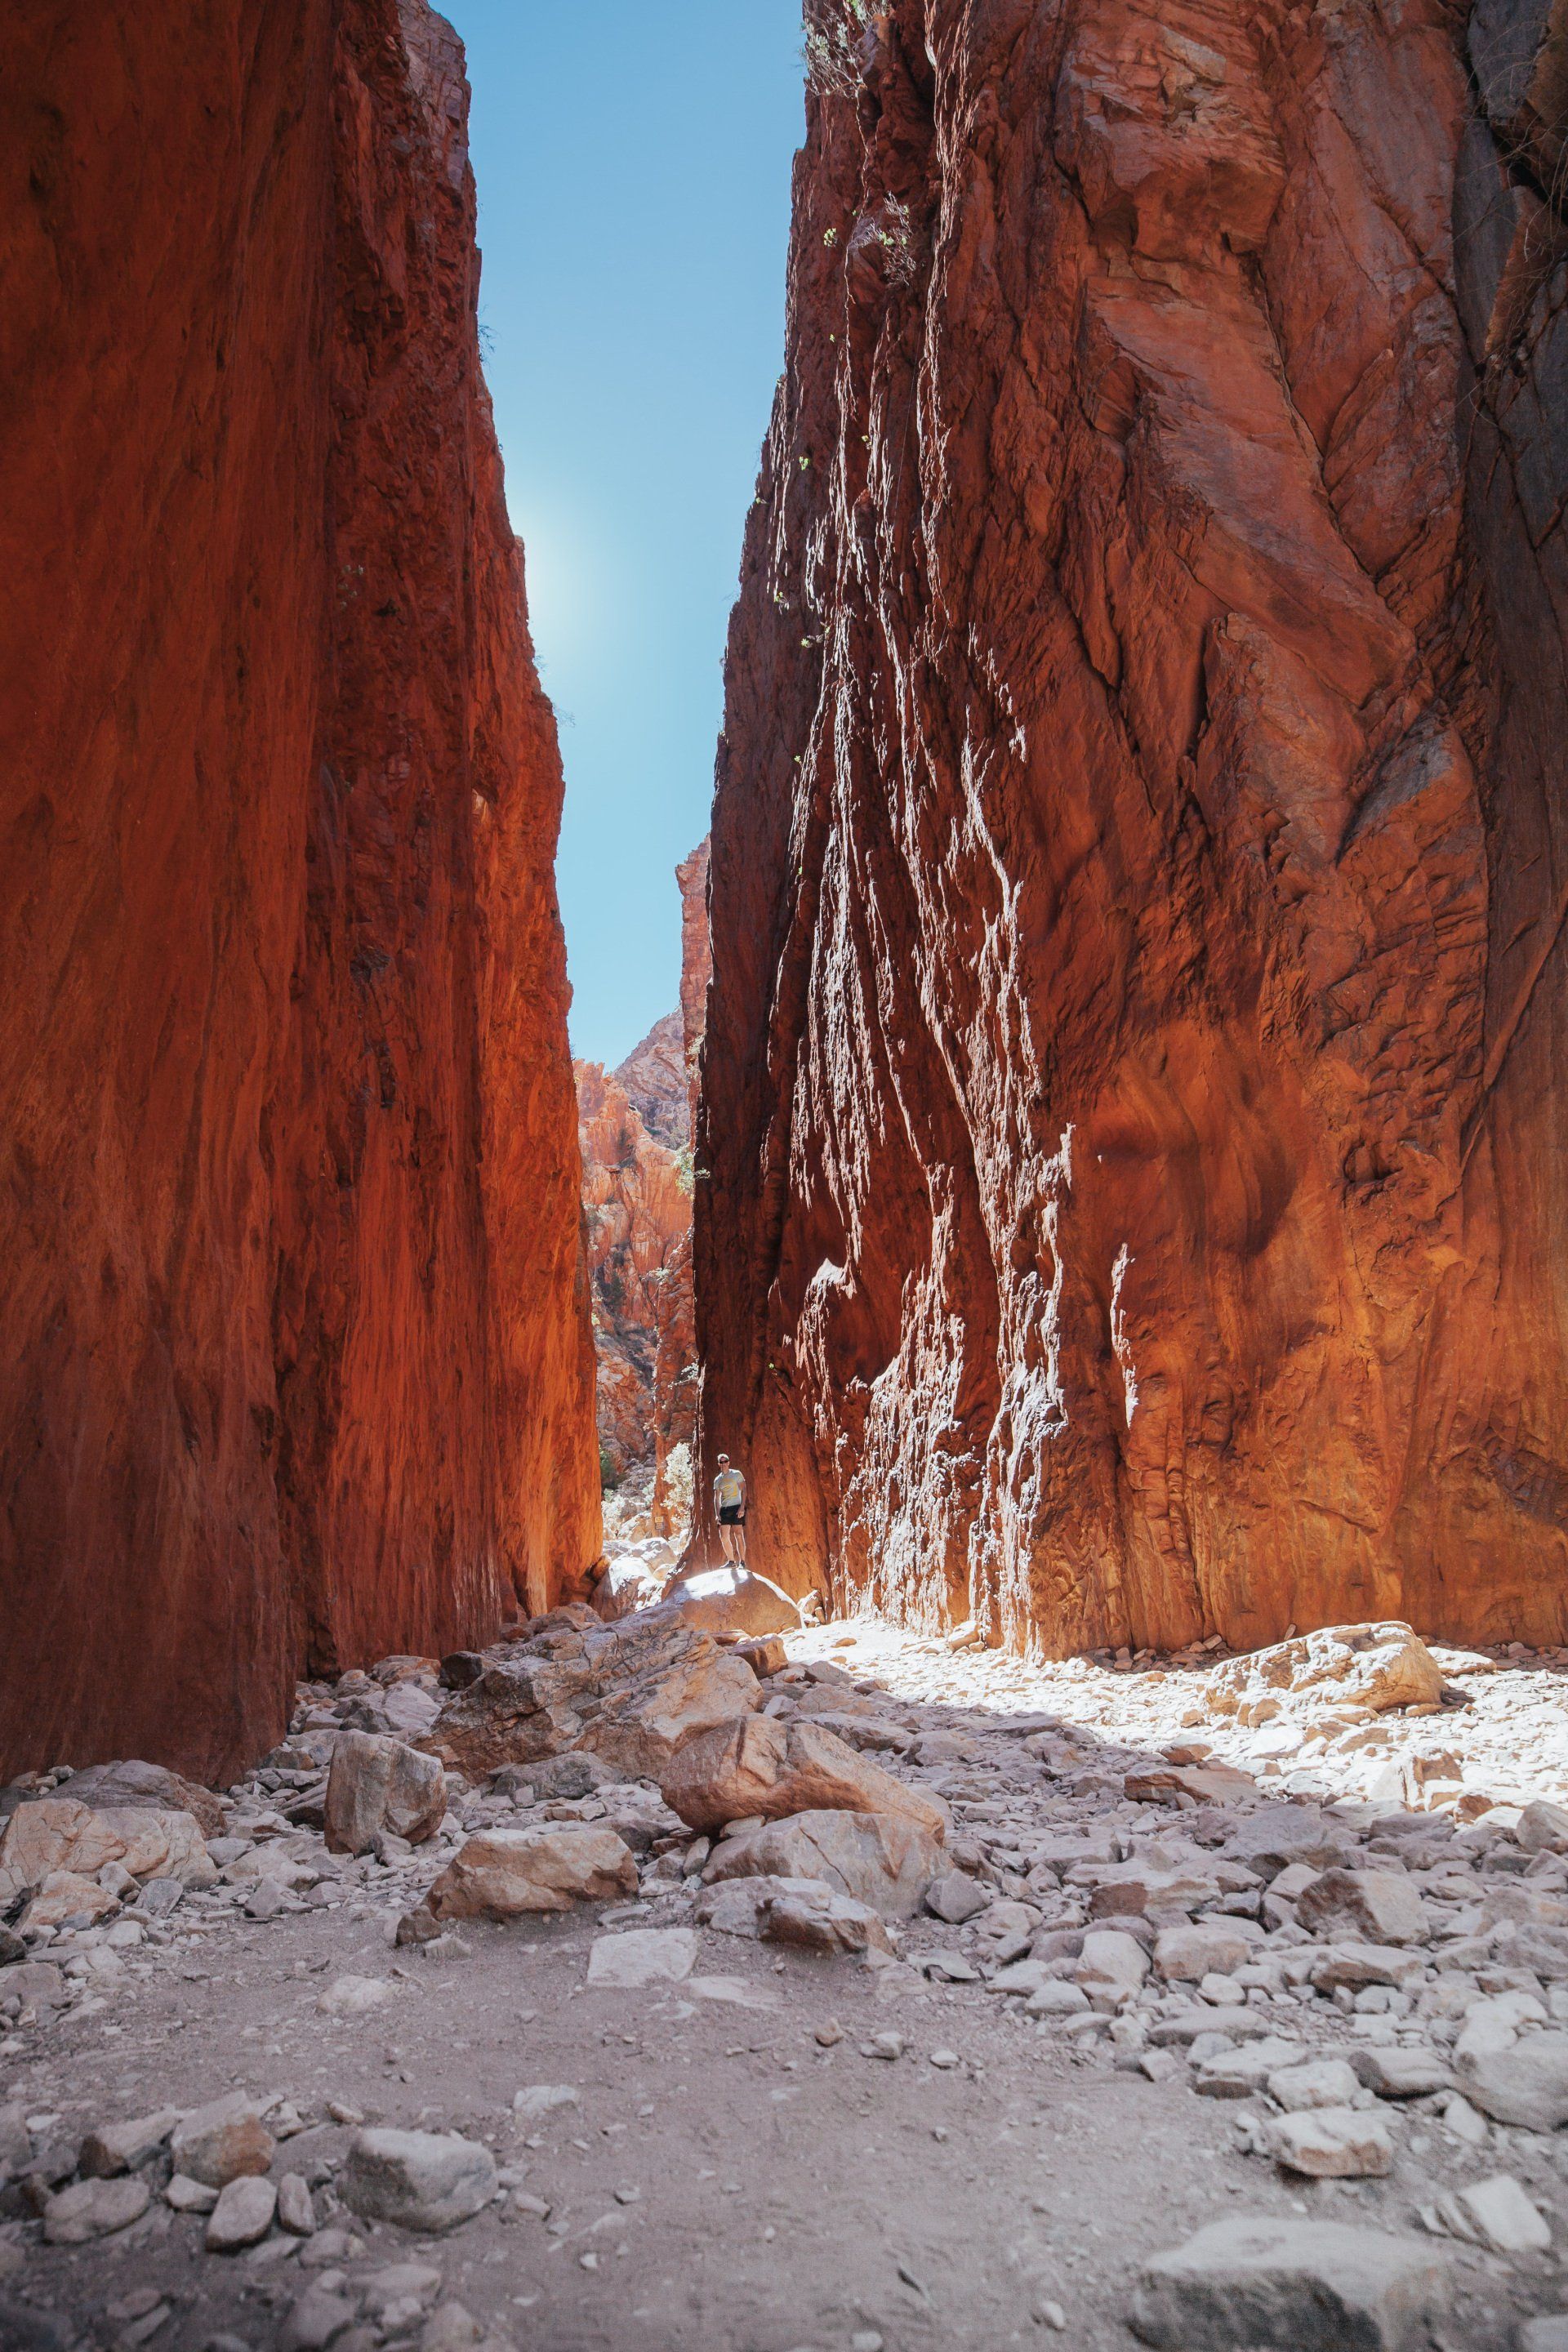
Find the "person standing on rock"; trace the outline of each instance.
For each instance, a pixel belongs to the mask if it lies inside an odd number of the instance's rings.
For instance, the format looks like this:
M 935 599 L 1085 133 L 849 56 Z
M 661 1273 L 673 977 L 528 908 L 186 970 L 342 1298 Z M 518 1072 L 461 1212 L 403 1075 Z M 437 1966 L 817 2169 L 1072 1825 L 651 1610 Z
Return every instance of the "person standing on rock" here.
M 731 1465 L 728 1454 L 721 1453 L 713 1486 L 713 1500 L 724 1557 L 729 1563 L 745 1564 L 746 1483 L 741 1471 Z

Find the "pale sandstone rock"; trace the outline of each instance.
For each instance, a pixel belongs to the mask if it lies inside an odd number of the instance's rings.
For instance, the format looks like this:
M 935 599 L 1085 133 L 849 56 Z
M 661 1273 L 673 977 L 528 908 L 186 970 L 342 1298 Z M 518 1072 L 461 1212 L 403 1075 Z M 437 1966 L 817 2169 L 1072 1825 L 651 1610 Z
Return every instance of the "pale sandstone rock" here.
M 1417 1944 L 1430 1940 L 1432 1920 L 1418 1890 L 1400 1872 L 1331 1869 L 1317 1876 L 1300 1895 L 1296 1907 L 1301 1927 L 1326 1938 L 1354 1940 L 1384 1946 Z
M 201 1826 L 192 1814 L 141 1805 L 99 1810 L 97 1818 L 121 1843 L 122 1851 L 115 1859 L 138 1880 L 171 1878 L 184 1886 L 206 1886 L 216 1884 L 218 1874 L 208 1854 Z
M 345 1974 L 336 1979 L 318 1995 L 316 2005 L 319 2013 L 340 2019 L 356 2017 L 382 2008 L 395 1998 L 395 1987 L 387 1980 Z
M 174 2170 L 219 2191 L 237 2178 L 268 2172 L 276 2144 L 262 2121 L 258 2104 L 245 2093 L 236 2093 L 205 2105 L 182 2117 L 170 2135 L 170 2150 Z
M 944 1873 L 931 1882 L 925 1894 L 925 1906 L 931 1915 L 950 1925 L 963 1925 L 987 1908 L 987 1896 L 973 1878 L 962 1872 L 954 1870 Z
M 694 1929 L 637 1929 L 596 1938 L 590 1950 L 587 1984 L 594 1989 L 641 1990 L 652 1984 L 679 1982 L 690 1975 L 696 1960 L 700 1938 Z
M 5 1913 L 17 1899 L 35 1893 L 52 1873 L 68 1870 L 86 1879 L 125 1854 L 125 1842 L 88 1807 L 65 1799 L 47 1798 L 19 1804 L 0 1828 L 0 1914 Z
M 134 1759 L 89 1767 L 72 1774 L 65 1788 L 68 1797 L 98 1811 L 142 1807 L 192 1815 L 205 1838 L 222 1833 L 226 1808 L 214 1793 L 172 1770 Z
M 799 1629 L 801 1621 L 798 1604 L 773 1581 L 748 1568 L 724 1567 L 694 1570 L 677 1575 L 667 1587 L 659 1605 L 661 1612 L 678 1611 L 680 1622 L 707 1632 L 736 1631 L 754 1639 Z
M 1512 2048 L 1458 2056 L 1455 2066 L 1458 2083 L 1470 2104 L 1494 2121 L 1543 2133 L 1556 2130 L 1568 2121 L 1568 2033 L 1539 2032 Z
M 258 2243 L 270 2231 L 277 2209 L 277 2191 L 270 2180 L 252 2175 L 235 2179 L 224 2187 L 205 2224 L 205 2242 L 208 2252 L 234 2253 Z
M 1194 2066 L 1193 2087 L 1199 2095 L 1233 2101 L 1251 2096 L 1265 2087 L 1271 2074 L 1307 2063 L 1307 2054 L 1300 2044 L 1265 2032 L 1261 2038 L 1243 2048 L 1227 2047 L 1199 2056 L 1205 2046 L 1201 2038 L 1190 2044 Z
M 321 2284 L 314 2284 L 294 2302 L 285 2317 L 278 2337 L 278 2352 L 327 2352 L 327 2347 L 348 2333 L 357 2316 L 354 2303 Z
M 151 2191 L 141 2179 L 132 2176 L 117 2179 L 86 2180 L 68 2188 L 50 2200 L 44 2213 L 44 2239 L 50 2245 L 80 2245 L 115 2233 L 139 2220 L 151 2205 Z
M 309 2184 L 300 2174 L 291 2173 L 283 2176 L 278 2185 L 277 2218 L 279 2225 L 285 2232 L 299 2238 L 309 2238 L 314 2234 L 317 2227 L 313 2200 Z
M 502 1921 L 532 1913 L 568 1910 L 577 1902 L 602 1901 L 637 1891 L 636 1858 L 623 1839 L 608 1828 L 590 1823 L 550 1823 L 529 1828 L 489 1830 L 469 1838 L 431 1888 L 426 1905 L 436 1919 L 481 1917 Z
M 1407 2046 L 1384 2047 L 1366 2046 L 1351 2050 L 1348 2060 L 1362 2084 L 1384 2098 L 1398 2100 L 1426 2096 L 1448 2089 L 1453 2079 L 1450 2067 L 1433 2049 Z
M 1443 2227 L 1453 2234 L 1487 2246 L 1503 2254 L 1543 2250 L 1552 2243 L 1551 2224 L 1517 2179 L 1513 2176 L 1500 2175 L 1463 2187 L 1436 2200 L 1435 2213 Z
M 170 2107 L 142 2117 L 98 2127 L 86 2135 L 79 2148 L 77 2169 L 85 2178 L 109 2178 L 137 2168 L 164 2144 L 180 2118 L 181 2110 Z
M 1373 1985 L 1387 1985 L 1399 1989 L 1420 1981 L 1424 1965 L 1418 1953 L 1398 1948 L 1348 1942 L 1333 1945 L 1311 1966 L 1310 1981 L 1320 1990 L 1331 1990 L 1341 1985 L 1353 1990 Z
M 423 1745 L 475 1780 L 507 1764 L 522 1764 L 579 1748 L 590 1749 L 633 1778 L 658 1778 L 682 1739 L 761 1706 L 762 1686 L 749 1666 L 700 1632 L 652 1612 L 618 1626 L 588 1633 L 563 1627 L 558 1650 L 547 1656 L 538 1646 L 488 1665 L 478 1680 L 451 1697 Z
M 66 1869 L 50 1872 L 22 1916 L 23 1925 L 32 1928 L 57 1927 L 68 1918 L 84 1918 L 93 1923 L 119 1910 L 117 1895 L 94 1881 Z
M 1150 1973 L 1150 1957 L 1131 1936 L 1110 1930 L 1095 1930 L 1085 1935 L 1076 1971 L 1076 1980 L 1093 2000 L 1099 1995 L 1121 2000 L 1137 1991 Z
M 1410 1626 L 1398 1621 L 1324 1628 L 1229 1662 L 1213 1671 L 1206 1694 L 1214 1711 L 1228 1715 L 1263 1696 L 1309 1694 L 1329 1705 L 1350 1700 L 1378 1712 L 1415 1704 L 1435 1704 L 1440 1700 L 1444 1678 L 1436 1660 Z
M 1277 2069 L 1267 2076 L 1268 2094 L 1286 2114 L 1315 2109 L 1349 2107 L 1361 2087 L 1352 2067 L 1341 2059 L 1324 2057 Z
M 903 1815 L 942 1841 L 952 1824 L 946 1805 L 925 1790 L 910 1788 L 815 1722 L 795 1722 L 785 1726 L 767 1717 L 748 1715 L 688 1739 L 676 1752 L 660 1781 L 665 1801 L 692 1828 L 708 1832 L 741 1818 L 776 1820 L 791 1814 L 828 1810 Z
M 1521 1847 L 1532 1854 L 1543 1852 L 1563 1853 L 1568 1850 L 1568 1809 L 1544 1800 L 1536 1800 L 1524 1808 L 1513 1832 Z
M 496 2166 L 488 2147 L 459 2137 L 375 2128 L 359 2131 L 351 2142 L 338 2188 L 345 2204 L 363 2219 L 389 2222 L 411 2231 L 438 2234 L 480 2211 L 497 2191 Z
M 207 2185 L 195 2180 L 184 2174 L 175 2171 L 163 2191 L 164 2200 L 176 2211 L 184 2213 L 207 2214 L 215 2208 L 219 2191 Z
M 1451 2261 L 1441 2249 L 1415 2237 L 1270 2215 L 1236 2217 L 1206 2226 L 1177 2251 L 1156 2257 L 1144 2270 L 1135 2298 L 1132 2326 L 1142 2341 L 1165 2352 L 1425 2352 L 1428 2325 L 1443 2310 Z
M 942 1849 L 925 1829 L 904 1816 L 815 1811 L 765 1824 L 751 1834 L 724 1839 L 704 1869 L 708 1882 L 763 1874 L 771 1877 L 819 1879 L 886 1916 L 908 1916 L 921 1904 L 925 1889 L 942 1864 Z
M 1229 1974 L 1247 1961 L 1253 1947 L 1245 1937 L 1217 1923 L 1166 1929 L 1156 1939 L 1153 1957 L 1155 1970 L 1167 1980 L 1197 1982 L 1211 1972 Z
M 1387 2126 L 1374 2111 L 1339 2107 L 1313 2107 L 1267 2119 L 1259 2135 L 1261 2147 L 1283 2168 L 1317 2179 L 1379 2177 L 1390 2171 L 1394 2147 Z
M 350 1731 L 339 1738 L 333 1752 L 325 1801 L 325 1841 L 330 1853 L 358 1854 L 367 1852 L 380 1831 L 386 1830 L 414 1844 L 433 1837 L 447 1809 L 447 1777 L 438 1760 L 392 1738 Z
M 856 1953 L 890 1948 L 887 1928 L 876 1910 L 820 1882 L 775 1882 L 759 1909 L 762 1939 L 826 1953 Z

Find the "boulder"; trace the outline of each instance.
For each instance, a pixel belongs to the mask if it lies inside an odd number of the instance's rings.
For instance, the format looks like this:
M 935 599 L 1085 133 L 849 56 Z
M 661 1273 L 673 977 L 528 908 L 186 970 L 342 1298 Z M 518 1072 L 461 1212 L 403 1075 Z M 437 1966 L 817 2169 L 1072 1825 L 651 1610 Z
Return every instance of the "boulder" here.
M 659 1613 L 676 1613 L 681 1622 L 709 1633 L 733 1632 L 755 1638 L 800 1630 L 800 1608 L 779 1586 L 747 1567 L 729 1566 L 688 1570 L 677 1575 L 664 1589 Z
M 605 1787 L 617 1784 L 617 1774 L 592 1751 L 578 1751 L 540 1759 L 527 1768 L 510 1768 L 513 1788 L 526 1784 L 539 1800 L 575 1800 L 593 1795 Z M 497 1778 L 504 1785 L 510 1775 L 504 1773 Z
M 1232 2217 L 1202 2229 L 1180 2249 L 1157 2256 L 1146 2266 L 1137 2290 L 1131 2325 L 1141 2340 L 1165 2352 L 1425 2352 L 1430 2325 L 1445 2309 L 1451 2263 L 1446 2252 L 1427 2241 L 1331 2222 L 1259 2215 Z
M 1297 1897 L 1297 1916 L 1301 1927 L 1326 1940 L 1345 1939 L 1390 1947 L 1428 1942 L 1433 1924 L 1419 1892 L 1403 1873 L 1376 1869 L 1357 1870 L 1330 1869 L 1314 1878 Z
M 166 2108 L 142 2117 L 98 2127 L 86 2135 L 80 2145 L 77 2169 L 85 2178 L 110 2178 L 136 2168 L 165 2144 L 180 2117 L 180 2110 Z
M 753 1875 L 795 1879 L 816 1879 L 887 1916 L 909 1916 L 921 1906 L 927 1886 L 942 1866 L 942 1849 L 928 1831 L 905 1816 L 814 1810 L 722 1840 L 704 1869 L 708 1883 Z
M 1455 2077 L 1466 2098 L 1491 2120 L 1545 2134 L 1568 2124 L 1568 2033 L 1538 2032 L 1510 2048 L 1458 2053 Z
M 964 1872 L 953 1870 L 944 1873 L 931 1882 L 924 1895 L 925 1907 L 934 1916 L 950 1925 L 963 1925 L 988 1907 L 989 1895 Z
M 213 1792 L 171 1770 L 139 1759 L 95 1765 L 71 1775 L 64 1793 L 97 1811 L 142 1808 L 192 1815 L 205 1838 L 221 1835 L 227 1808 Z
M 489 1664 L 473 1685 L 453 1695 L 422 1745 L 476 1780 L 508 1764 L 525 1764 L 577 1748 L 589 1748 L 632 1778 L 658 1776 L 683 1738 L 762 1705 L 762 1688 L 750 1668 L 701 1633 L 657 1612 L 588 1634 L 574 1623 L 532 1638 L 527 1650 Z
M 594 1589 L 594 1606 L 597 1614 L 607 1623 L 616 1623 L 637 1612 L 647 1610 L 661 1601 L 666 1591 L 667 1577 L 634 1553 L 612 1559 Z
M 1386 2123 L 1373 2110 L 1313 2105 L 1267 2119 L 1260 2131 L 1260 2146 L 1284 2168 L 1313 2179 L 1382 2177 L 1391 2169 L 1394 2147 Z
M 952 1824 L 946 1805 L 925 1790 L 910 1788 L 816 1722 L 794 1722 L 786 1726 L 773 1717 L 747 1714 L 692 1738 L 677 1749 L 660 1780 L 665 1801 L 689 1827 L 709 1832 L 752 1816 L 773 1821 L 800 1812 L 836 1810 L 905 1816 L 942 1841 Z
M 174 2172 L 220 2191 L 237 2178 L 267 2174 L 276 2149 L 273 2138 L 262 2121 L 259 2104 L 244 2093 L 233 2093 L 188 2113 L 175 2125 L 169 2139 Z
M 1205 1695 L 1215 1712 L 1230 1715 L 1263 1697 L 1310 1693 L 1329 1706 L 1348 1701 L 1378 1712 L 1405 1706 L 1439 1703 L 1445 1678 L 1434 1657 L 1409 1625 L 1394 1620 L 1381 1622 L 1324 1628 L 1226 1663 L 1212 1672 Z
M 578 1902 L 601 1901 L 635 1893 L 638 1885 L 636 1859 L 623 1839 L 601 1824 L 567 1822 L 489 1830 L 469 1838 L 430 1889 L 426 1906 L 436 1919 L 482 1918 L 503 1921 L 537 1912 L 566 1911 Z
M 151 2193 L 145 2182 L 134 2176 L 116 2179 L 97 2179 L 78 2182 L 49 2200 L 44 2214 L 44 2239 L 50 2245 L 81 2245 L 115 2233 L 139 2221 L 151 2206 Z
M 762 1939 L 828 1954 L 859 1954 L 870 1948 L 889 1949 L 889 1933 L 877 1910 L 819 1881 L 772 1881 L 758 1908 L 758 1927 Z
M 208 2252 L 237 2252 L 256 2244 L 268 2234 L 277 2210 L 278 2193 L 271 2181 L 254 2176 L 243 2176 L 229 2182 L 222 2190 L 205 2225 L 205 2242 Z
M 47 1798 L 21 1803 L 5 1820 L 0 1833 L 0 1915 L 20 1899 L 35 1894 L 52 1873 L 66 1870 L 89 1878 L 110 1863 L 123 1858 L 124 1842 L 89 1808 L 68 1799 Z
M 1230 1927 L 1218 1923 L 1170 1928 L 1158 1934 L 1153 1955 L 1156 1972 L 1168 1980 L 1199 1982 L 1209 1973 L 1230 1974 L 1250 1958 L 1252 1948 L 1247 1938 Z
M 438 2234 L 473 2217 L 492 2199 L 498 2186 L 495 2162 L 487 2147 L 456 2135 L 437 2135 L 384 2128 L 358 2130 L 351 2143 L 338 2183 L 339 2193 L 349 2209 L 365 2220 L 386 2222 L 412 2231 Z
M 357 1855 L 368 1852 L 378 1833 L 386 1830 L 414 1844 L 426 1842 L 437 1830 L 447 1807 L 447 1775 L 438 1760 L 391 1737 L 348 1731 L 336 1741 L 325 1799 L 325 1840 L 330 1852 Z
M 1516 2178 L 1500 2174 L 1460 2189 L 1436 2200 L 1436 2218 L 1448 2232 L 1504 2254 L 1545 2251 L 1552 2240 L 1550 2223 Z
M 58 1928 L 68 1918 L 94 1923 L 119 1909 L 119 1898 L 108 1888 L 70 1870 L 50 1872 L 22 1916 L 22 1926 L 30 1928 Z

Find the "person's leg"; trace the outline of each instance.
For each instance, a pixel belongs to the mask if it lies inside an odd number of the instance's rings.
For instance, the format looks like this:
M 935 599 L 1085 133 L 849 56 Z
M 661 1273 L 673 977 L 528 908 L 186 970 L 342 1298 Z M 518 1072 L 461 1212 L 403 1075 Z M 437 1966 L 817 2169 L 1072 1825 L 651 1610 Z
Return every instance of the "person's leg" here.
M 746 1560 L 746 1541 L 745 1520 L 743 1517 L 732 1529 L 736 1547 L 734 1557 L 738 1564 L 744 1565 Z
M 736 1556 L 733 1547 L 736 1530 L 731 1525 L 721 1519 L 718 1531 L 723 1557 L 726 1562 L 732 1563 Z

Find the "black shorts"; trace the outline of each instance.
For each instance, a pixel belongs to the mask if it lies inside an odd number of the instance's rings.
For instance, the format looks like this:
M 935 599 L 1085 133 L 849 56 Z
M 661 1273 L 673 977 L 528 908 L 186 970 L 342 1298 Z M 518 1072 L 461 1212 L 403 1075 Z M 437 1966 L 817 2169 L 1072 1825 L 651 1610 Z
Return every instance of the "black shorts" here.
M 744 1507 L 740 1505 L 720 1507 L 718 1514 L 720 1524 L 729 1526 L 744 1525 Z

